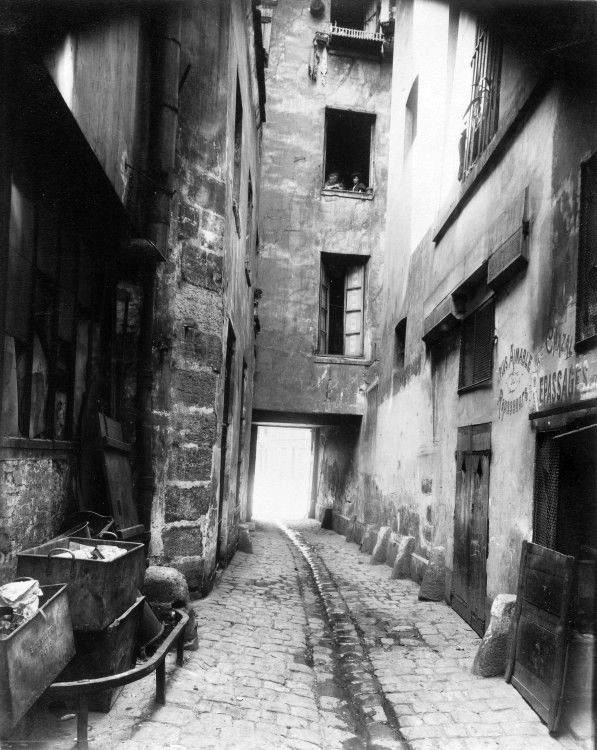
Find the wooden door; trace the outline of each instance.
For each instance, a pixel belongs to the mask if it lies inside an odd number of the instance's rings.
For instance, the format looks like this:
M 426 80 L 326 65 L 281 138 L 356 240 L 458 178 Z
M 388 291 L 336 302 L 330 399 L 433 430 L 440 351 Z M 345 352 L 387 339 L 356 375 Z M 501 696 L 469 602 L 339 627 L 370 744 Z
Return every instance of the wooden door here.
M 490 425 L 475 425 L 459 429 L 458 448 L 456 455 L 456 483 L 454 525 L 454 550 L 451 604 L 461 617 L 467 621 L 476 632 L 482 635 L 485 629 L 486 567 L 488 548 L 488 512 L 490 452 L 489 447 Z
M 574 558 L 539 545 L 524 541 L 522 547 L 513 636 L 506 673 L 506 681 L 513 685 L 547 724 L 550 732 L 556 732 L 558 725 L 563 691 L 574 567 Z

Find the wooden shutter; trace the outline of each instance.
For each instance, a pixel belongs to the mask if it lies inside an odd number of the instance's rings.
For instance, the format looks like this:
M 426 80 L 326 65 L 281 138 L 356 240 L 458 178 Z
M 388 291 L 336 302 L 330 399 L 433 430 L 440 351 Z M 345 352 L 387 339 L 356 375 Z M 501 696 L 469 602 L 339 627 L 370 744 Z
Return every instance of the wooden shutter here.
M 344 332 L 344 356 L 363 356 L 363 313 L 364 291 L 364 265 L 362 264 L 347 268 L 345 279 L 345 309 Z
M 329 312 L 329 282 L 325 266 L 322 262 L 321 267 L 320 296 L 319 303 L 319 332 L 318 349 L 321 354 L 327 353 L 328 349 L 328 334 Z
M 459 382 L 460 389 L 477 385 L 491 379 L 493 363 L 494 333 L 494 301 L 492 297 L 463 320 L 461 331 L 461 348 Z

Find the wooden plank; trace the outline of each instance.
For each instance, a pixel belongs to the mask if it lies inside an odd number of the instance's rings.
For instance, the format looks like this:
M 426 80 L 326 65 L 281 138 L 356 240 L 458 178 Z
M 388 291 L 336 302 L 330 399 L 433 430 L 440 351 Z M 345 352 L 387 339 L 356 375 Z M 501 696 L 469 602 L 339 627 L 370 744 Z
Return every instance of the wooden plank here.
M 544 547 L 524 541 L 522 548 L 516 608 L 514 620 L 513 637 L 506 673 L 506 681 L 511 682 L 546 723 L 551 733 L 556 732 L 559 722 L 564 682 L 574 564 L 574 558 Z

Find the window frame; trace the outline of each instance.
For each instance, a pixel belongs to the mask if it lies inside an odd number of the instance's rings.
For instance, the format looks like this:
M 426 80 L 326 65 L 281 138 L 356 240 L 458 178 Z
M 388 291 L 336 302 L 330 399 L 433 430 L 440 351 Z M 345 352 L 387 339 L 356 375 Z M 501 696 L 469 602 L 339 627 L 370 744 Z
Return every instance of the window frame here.
M 375 182 L 374 178 L 375 170 L 375 164 L 374 149 L 377 115 L 375 112 L 358 109 L 327 106 L 324 109 L 322 166 L 320 191 L 322 195 L 327 195 L 364 200 L 372 200 L 375 193 Z M 351 190 L 344 190 L 325 188 L 327 170 L 328 132 L 329 112 L 344 114 L 370 119 L 369 138 L 369 177 L 367 191 L 363 193 L 355 192 Z
M 493 378 L 495 331 L 495 295 L 491 293 L 485 297 L 468 312 L 462 319 L 460 327 L 460 345 L 459 364 L 458 387 L 457 391 L 459 395 L 481 388 L 491 387 Z M 480 379 L 475 379 L 474 372 L 477 349 L 479 345 L 476 335 L 477 318 L 487 307 L 491 307 L 493 324 L 491 336 L 491 342 L 488 346 L 490 363 L 488 375 Z M 472 321 L 475 326 L 470 344 L 472 345 L 472 360 L 473 374 L 471 382 L 464 382 L 465 368 L 466 364 L 465 355 L 465 349 L 467 345 L 466 332 L 466 326 Z
M 365 316 L 367 273 L 368 256 L 327 253 L 321 253 L 318 292 L 317 346 L 316 357 L 361 361 L 365 361 Z M 331 305 L 327 269 L 331 266 L 341 267 L 343 271 L 342 277 L 344 285 L 342 315 L 343 324 L 342 330 L 343 353 L 329 352 L 330 326 L 330 311 Z M 348 293 L 360 288 L 360 328 L 357 332 L 353 331 L 347 332 L 346 320 L 349 313 L 359 312 L 359 308 L 347 310 Z M 347 338 L 360 335 L 360 353 L 346 352 Z M 348 280 L 351 274 L 355 273 L 356 268 L 360 277 L 360 286 L 348 288 Z M 327 296 L 326 300 L 327 306 L 322 303 L 324 292 Z M 322 325 L 322 314 L 325 310 L 325 326 Z M 322 344 L 322 333 L 326 344 Z
M 584 334 L 582 318 L 588 311 L 588 306 L 591 293 L 587 294 L 587 289 L 590 285 L 587 279 L 591 267 L 596 269 L 595 277 L 597 281 L 597 231 L 594 240 L 594 248 L 587 247 L 590 243 L 588 223 L 591 220 L 587 218 L 589 213 L 597 214 L 597 150 L 581 163 L 580 172 L 579 227 L 577 249 L 578 254 L 577 259 L 576 315 L 575 326 L 575 350 L 581 352 L 597 344 L 597 319 L 593 327 L 595 333 Z M 590 183 L 594 183 L 593 201 L 589 194 L 590 188 Z M 592 293 L 597 307 L 597 288 Z M 593 264 L 589 266 L 589 255 L 593 256 Z M 593 170 L 593 178 L 588 174 L 589 170 Z
M 393 364 L 393 369 L 396 371 L 404 368 L 406 363 L 406 343 L 407 321 L 407 317 L 405 316 L 397 323 L 394 329 L 394 341 Z M 399 348 L 399 342 L 401 342 L 401 346 Z

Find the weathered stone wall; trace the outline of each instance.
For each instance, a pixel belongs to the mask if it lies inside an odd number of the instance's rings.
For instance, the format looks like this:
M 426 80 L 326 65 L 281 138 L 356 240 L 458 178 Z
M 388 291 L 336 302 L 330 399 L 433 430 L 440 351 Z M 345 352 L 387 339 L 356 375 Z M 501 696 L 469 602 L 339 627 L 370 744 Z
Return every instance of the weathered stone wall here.
M 246 239 L 249 171 L 256 206 L 259 186 L 259 114 L 249 62 L 254 56 L 246 2 L 210 0 L 184 10 L 180 71 L 190 66 L 180 99 L 176 175 L 177 192 L 172 205 L 169 259 L 160 273 L 156 322 L 156 368 L 154 464 L 156 488 L 152 518 L 151 555 L 156 561 L 174 565 L 185 573 L 191 589 L 208 590 L 216 564 L 220 484 L 227 478 L 220 528 L 220 556 L 226 560 L 233 554 L 248 460 L 238 469 L 240 423 L 244 424 L 240 454 L 248 454 L 253 363 L 253 291 L 245 271 L 245 260 L 252 269 L 255 233 Z M 224 476 L 220 471 L 220 451 L 227 336 L 229 321 L 236 339 L 231 393 L 233 413 L 227 436 L 229 448 Z M 235 98 L 237 70 L 243 104 L 242 167 L 239 208 L 242 224 L 239 237 L 232 206 Z M 244 414 L 240 414 L 243 360 L 246 364 Z M 241 479 L 241 492 L 236 493 L 238 475 Z
M 368 378 L 367 363 L 376 358 L 377 327 L 380 321 L 379 298 L 384 262 L 381 250 L 385 222 L 391 61 L 336 54 L 320 48 L 317 70 L 313 72 L 313 42 L 315 33 L 327 30 L 329 23 L 329 3 L 321 19 L 310 16 L 308 3 L 283 2 L 274 8 L 269 63 L 267 71 L 268 117 L 264 130 L 260 234 L 259 285 L 264 291 L 259 307 L 261 330 L 258 339 L 258 360 L 255 384 L 255 406 L 261 409 L 313 413 L 363 413 L 364 401 L 361 390 Z M 318 333 L 320 262 L 321 252 L 367 255 L 364 339 L 364 363 L 346 363 L 340 358 L 318 357 Z M 322 195 L 326 106 L 375 113 L 372 166 L 373 201 Z
M 37 456 L 30 453 L 28 457 L 0 458 L 0 584 L 13 579 L 16 572 L 16 552 L 47 541 L 59 531 L 66 515 L 73 510 L 72 487 L 74 458 L 61 454 Z

